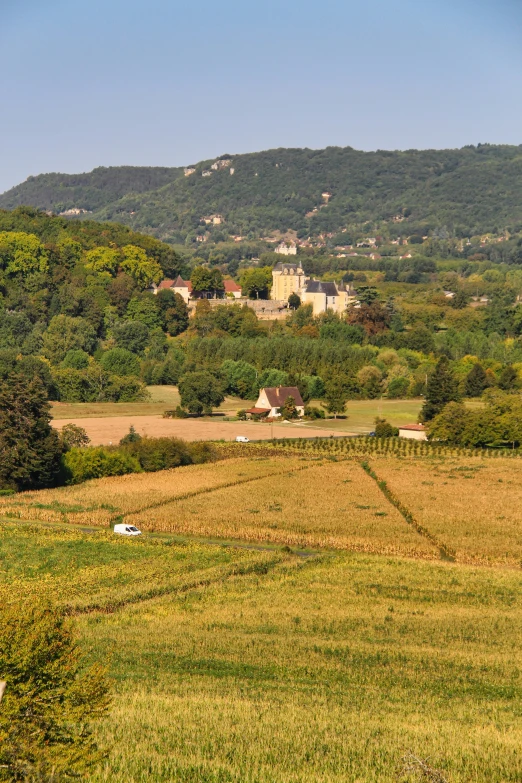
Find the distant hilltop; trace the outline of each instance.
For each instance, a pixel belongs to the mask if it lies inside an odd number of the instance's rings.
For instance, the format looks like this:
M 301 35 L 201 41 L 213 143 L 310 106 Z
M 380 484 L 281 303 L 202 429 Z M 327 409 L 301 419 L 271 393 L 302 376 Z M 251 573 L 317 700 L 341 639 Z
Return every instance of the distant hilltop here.
M 301 242 L 339 235 L 339 242 L 349 243 L 349 234 L 379 234 L 394 238 L 442 230 L 452 237 L 466 237 L 488 233 L 519 232 L 522 226 L 522 146 L 500 146 L 484 144 L 453 150 L 425 150 L 360 152 L 351 148 L 329 147 L 323 150 L 279 149 L 240 155 L 225 154 L 213 159 L 177 168 L 123 166 L 96 169 L 89 173 L 70 175 L 53 173 L 34 176 L 0 196 L 0 208 L 9 209 L 26 204 L 72 218 L 119 222 L 174 244 L 268 239 L 273 242 L 290 237 Z

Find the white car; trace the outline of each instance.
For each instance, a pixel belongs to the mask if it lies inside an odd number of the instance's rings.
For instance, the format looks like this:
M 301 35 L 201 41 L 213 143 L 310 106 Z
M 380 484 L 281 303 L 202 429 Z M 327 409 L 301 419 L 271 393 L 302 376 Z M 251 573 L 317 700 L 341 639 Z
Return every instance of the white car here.
M 132 525 L 122 524 L 116 524 L 114 527 L 114 533 L 116 534 L 128 536 L 137 536 L 142 534 L 140 530 L 136 527 Z
M 247 443 L 249 442 L 249 438 L 245 436 L 240 436 L 242 435 L 238 436 L 237 436 L 235 440 L 239 443 Z

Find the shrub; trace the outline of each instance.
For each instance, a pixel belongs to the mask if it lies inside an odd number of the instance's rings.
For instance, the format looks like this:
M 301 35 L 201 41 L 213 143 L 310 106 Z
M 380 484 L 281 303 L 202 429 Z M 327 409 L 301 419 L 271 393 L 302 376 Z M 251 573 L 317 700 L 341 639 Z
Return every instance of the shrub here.
M 193 462 L 188 444 L 181 439 L 165 437 L 159 438 L 145 438 L 125 444 L 125 449 L 127 453 L 137 460 L 141 468 L 146 472 L 153 472 L 189 464 Z
M 376 437 L 386 438 L 398 436 L 399 432 L 398 428 L 393 427 L 388 421 L 382 418 L 377 417 L 375 420 L 375 433 Z
M 120 475 L 142 471 L 139 461 L 127 451 L 122 449 L 117 450 L 104 447 L 93 447 L 89 448 L 73 448 L 63 456 L 64 477 L 67 484 L 75 484 L 95 478 Z
M 109 704 L 107 683 L 102 669 L 98 666 L 85 670 L 70 622 L 59 612 L 46 604 L 30 604 L 26 602 L 0 608 L 0 679 L 7 683 L 0 711 L 0 779 L 8 781 L 56 781 L 86 778 L 88 771 L 103 757 L 93 739 L 90 722 L 104 714 Z
M 315 406 L 305 406 L 304 413 L 305 418 L 312 420 L 325 419 L 325 414 L 324 410 Z
M 134 425 L 130 425 L 129 431 L 120 441 L 120 446 L 122 446 L 140 441 L 142 437 L 135 429 Z
M 78 447 L 87 446 L 90 442 L 90 440 L 85 429 L 74 424 L 70 423 L 63 426 L 60 432 L 60 439 L 65 450 L 69 450 L 74 447 Z

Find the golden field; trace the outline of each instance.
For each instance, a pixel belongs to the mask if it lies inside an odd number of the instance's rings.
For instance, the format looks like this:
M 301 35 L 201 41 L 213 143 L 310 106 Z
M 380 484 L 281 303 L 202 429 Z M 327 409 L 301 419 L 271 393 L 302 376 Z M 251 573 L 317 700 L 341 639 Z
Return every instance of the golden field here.
M 522 678 L 522 596 L 516 516 L 521 485 L 519 460 L 440 457 L 366 457 L 373 471 L 431 534 L 457 549 L 457 563 L 440 560 L 439 549 L 402 516 L 355 457 L 252 456 L 156 473 L 97 480 L 79 486 L 0 498 L 0 602 L 47 597 L 73 617 L 87 660 L 106 663 L 114 697 L 108 716 L 95 729 L 108 757 L 88 778 L 93 783 L 414 783 L 422 778 L 399 774 L 402 757 L 411 752 L 442 772 L 449 783 L 518 783 L 522 778 Z M 128 541 L 99 528 L 120 516 L 159 532 Z M 304 557 L 286 546 L 309 549 Z
M 463 562 L 486 562 L 520 565 L 522 558 L 522 464 L 521 460 L 508 458 L 486 459 L 468 457 L 459 459 L 450 457 L 418 460 L 390 458 L 369 458 L 370 465 L 377 474 L 401 500 L 421 524 L 425 526 L 439 539 L 455 550 L 457 559 Z
M 194 492 L 203 492 L 222 486 L 255 480 L 260 477 L 290 470 L 307 464 L 298 458 L 279 456 L 274 458 L 258 457 L 250 460 L 242 459 L 232 459 L 210 464 L 192 465 L 154 473 L 129 474 L 124 476 L 95 479 L 76 486 L 22 493 L 16 496 L 0 497 L 0 515 L 29 520 L 38 520 L 48 522 L 65 522 L 84 525 L 109 526 L 111 520 L 120 515 L 136 512 Z
M 275 543 L 291 546 L 375 552 L 438 558 L 438 550 L 404 521 L 396 509 L 388 503 L 373 481 L 366 475 L 357 462 L 300 462 L 301 470 L 293 470 L 239 486 L 231 486 L 159 506 L 126 518 L 141 529 L 196 536 Z

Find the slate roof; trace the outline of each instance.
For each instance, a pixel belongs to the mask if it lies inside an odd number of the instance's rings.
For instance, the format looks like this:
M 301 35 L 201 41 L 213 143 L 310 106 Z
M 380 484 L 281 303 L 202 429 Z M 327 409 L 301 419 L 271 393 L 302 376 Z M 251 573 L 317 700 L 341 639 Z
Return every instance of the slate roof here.
M 282 407 L 289 396 L 293 397 L 296 406 L 304 406 L 303 400 L 297 387 L 284 387 L 281 386 L 277 387 L 265 387 L 264 390 L 268 400 L 272 408 L 277 407 Z
M 306 293 L 313 293 L 311 294 L 320 293 L 324 294 L 330 297 L 338 296 L 338 292 L 336 284 L 333 282 L 324 282 L 313 280 L 307 284 Z
M 283 273 L 286 268 L 291 274 L 303 274 L 303 271 L 301 265 L 297 263 L 286 262 L 279 262 L 273 267 L 273 271 L 279 271 Z

